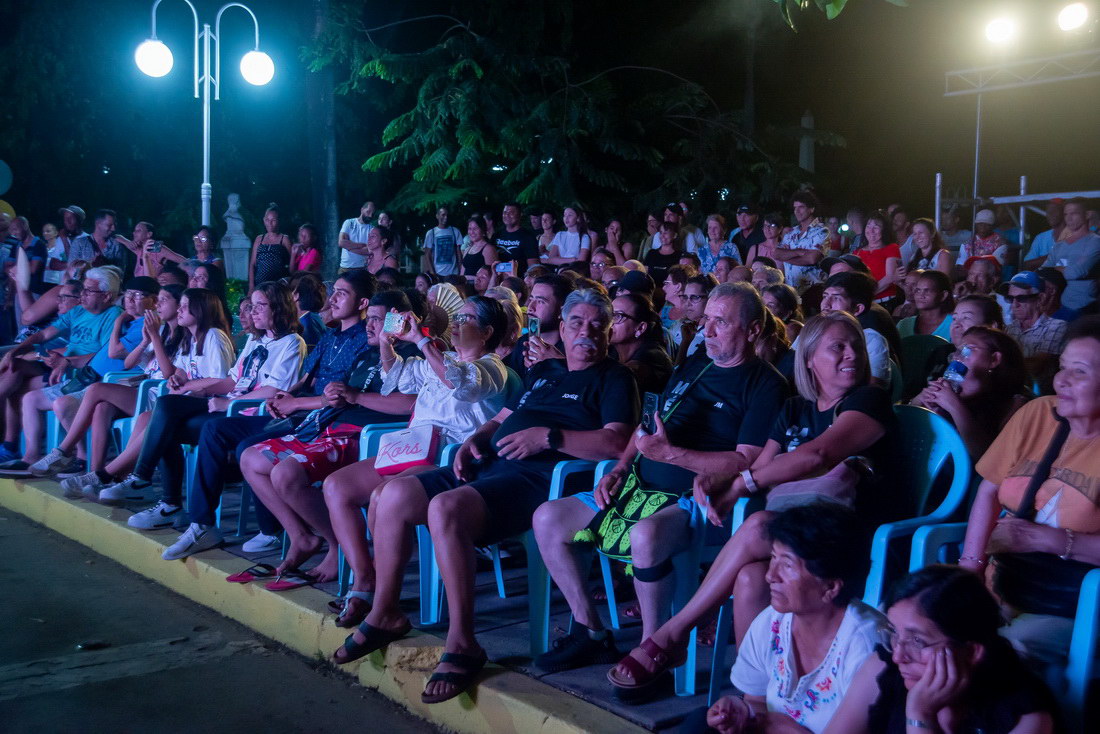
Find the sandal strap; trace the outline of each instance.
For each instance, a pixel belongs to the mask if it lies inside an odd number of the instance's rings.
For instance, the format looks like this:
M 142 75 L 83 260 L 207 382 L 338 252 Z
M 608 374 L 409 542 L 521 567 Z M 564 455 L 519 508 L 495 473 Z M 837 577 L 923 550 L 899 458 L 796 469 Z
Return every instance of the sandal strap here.
M 435 682 L 443 682 L 456 686 L 461 686 L 469 682 L 472 677 L 476 675 L 476 671 L 468 671 L 466 672 L 438 672 L 434 673 L 429 677 L 428 684 Z
M 661 647 L 650 638 L 646 638 L 640 645 L 640 649 L 660 668 L 667 667 L 671 659 L 667 650 Z
M 374 592 L 349 590 L 344 597 L 345 601 L 352 598 L 368 601 L 372 601 L 373 599 Z
M 248 573 L 259 578 L 263 578 L 269 576 L 273 576 L 275 573 L 275 567 L 264 563 L 257 563 L 244 571 L 243 573 Z
M 484 653 L 477 655 L 471 655 L 458 653 L 444 652 L 440 659 L 440 663 L 446 663 L 468 670 L 480 668 L 487 661 Z

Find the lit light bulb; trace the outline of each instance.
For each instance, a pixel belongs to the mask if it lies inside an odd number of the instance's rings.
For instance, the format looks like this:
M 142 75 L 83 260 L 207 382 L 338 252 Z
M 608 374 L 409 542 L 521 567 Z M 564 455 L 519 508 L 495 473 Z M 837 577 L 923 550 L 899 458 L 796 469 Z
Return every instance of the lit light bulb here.
M 1089 13 L 1088 8 L 1084 3 L 1078 2 L 1066 6 L 1060 12 L 1058 16 L 1058 24 L 1061 30 L 1066 31 L 1074 30 L 1084 25 L 1088 18 Z
M 1017 33 L 1017 25 L 1014 19 L 1003 17 L 994 19 L 987 24 L 985 31 L 986 39 L 993 43 L 1000 44 L 1007 43 L 1014 39 Z
M 271 81 L 275 72 L 274 64 L 271 58 L 265 53 L 253 50 L 245 54 L 240 63 L 241 72 L 246 81 L 257 86 L 265 85 Z
M 167 75 L 173 67 L 173 56 L 169 48 L 162 42 L 156 39 L 149 39 L 140 44 L 135 51 L 135 62 L 140 70 L 148 76 L 158 78 Z

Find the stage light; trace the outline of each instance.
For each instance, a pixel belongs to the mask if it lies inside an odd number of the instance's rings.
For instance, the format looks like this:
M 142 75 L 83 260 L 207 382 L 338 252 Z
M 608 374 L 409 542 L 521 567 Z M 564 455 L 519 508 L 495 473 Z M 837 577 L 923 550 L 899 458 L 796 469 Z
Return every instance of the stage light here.
M 1085 3 L 1078 2 L 1067 5 L 1063 8 L 1058 15 L 1058 24 L 1061 30 L 1066 31 L 1076 30 L 1085 24 L 1088 18 L 1089 13 L 1088 8 Z
M 1015 20 L 1008 17 L 1003 17 L 994 19 L 988 23 L 985 29 L 986 39 L 993 43 L 1000 44 L 1005 44 L 1013 40 L 1016 36 L 1018 28 Z

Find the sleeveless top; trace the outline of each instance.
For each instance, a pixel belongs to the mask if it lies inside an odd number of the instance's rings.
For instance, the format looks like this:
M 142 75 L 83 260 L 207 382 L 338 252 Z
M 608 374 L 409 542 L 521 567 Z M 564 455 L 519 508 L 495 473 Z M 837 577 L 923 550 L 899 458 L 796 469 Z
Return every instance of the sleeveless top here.
M 264 282 L 279 280 L 289 275 L 289 264 L 290 254 L 283 243 L 286 239 L 286 235 L 281 235 L 279 243 L 267 244 L 262 242 L 264 235 L 257 249 L 254 274 L 254 280 L 257 285 Z
M 467 252 L 462 258 L 462 263 L 466 277 L 473 278 L 476 274 L 478 270 L 486 264 L 483 247 L 478 253 Z

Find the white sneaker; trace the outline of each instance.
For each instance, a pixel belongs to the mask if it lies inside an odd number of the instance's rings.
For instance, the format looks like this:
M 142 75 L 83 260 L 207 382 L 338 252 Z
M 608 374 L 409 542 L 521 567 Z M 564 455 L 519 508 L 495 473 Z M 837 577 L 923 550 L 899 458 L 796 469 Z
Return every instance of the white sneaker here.
M 148 499 L 148 491 L 152 483 L 131 474 L 122 481 L 102 489 L 99 493 L 98 498 L 99 502 L 106 504 L 119 505 L 127 501 L 144 500 Z
M 242 551 L 249 553 L 260 553 L 269 552 L 282 549 L 282 537 L 259 533 L 241 546 Z
M 177 541 L 163 552 L 162 556 L 163 560 L 173 560 L 182 559 L 205 550 L 217 547 L 223 542 L 223 535 L 217 527 L 191 523 Z
M 64 479 L 60 482 L 65 498 L 76 499 L 86 498 L 95 501 L 99 493 L 104 487 L 95 471 Z
M 127 522 L 128 526 L 143 530 L 150 530 L 168 527 L 172 526 L 181 515 L 182 507 L 160 501 L 150 508 L 132 515 Z
M 37 477 L 44 477 L 56 475 L 71 469 L 79 461 L 75 456 L 68 456 L 62 453 L 60 449 L 54 448 L 43 458 L 32 464 L 29 468 L 30 474 Z

